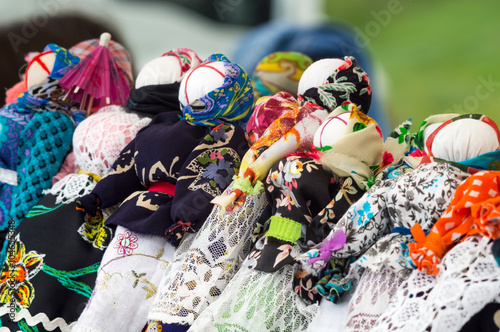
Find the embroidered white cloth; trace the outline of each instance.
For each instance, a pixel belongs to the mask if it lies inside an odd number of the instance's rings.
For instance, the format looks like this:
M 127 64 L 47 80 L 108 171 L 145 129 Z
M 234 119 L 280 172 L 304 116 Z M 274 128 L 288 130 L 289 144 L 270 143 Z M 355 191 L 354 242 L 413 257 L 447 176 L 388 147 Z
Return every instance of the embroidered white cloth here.
M 99 268 L 96 283 L 91 297 L 87 305 L 74 327 L 72 331 L 100 331 L 104 332 L 115 331 L 141 331 L 147 322 L 147 315 L 157 291 L 158 285 L 163 274 L 174 254 L 175 249 L 162 237 L 137 234 L 118 225 L 112 241 L 106 250 Z

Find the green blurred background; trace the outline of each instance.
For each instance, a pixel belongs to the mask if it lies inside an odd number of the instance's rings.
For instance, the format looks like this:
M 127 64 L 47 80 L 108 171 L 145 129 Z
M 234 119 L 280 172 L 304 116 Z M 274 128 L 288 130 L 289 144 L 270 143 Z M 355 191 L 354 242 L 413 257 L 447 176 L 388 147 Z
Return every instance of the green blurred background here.
M 391 118 L 389 126 L 394 126 L 412 116 L 414 124 L 414 132 L 427 116 L 441 112 L 483 113 L 500 123 L 500 113 L 496 110 L 500 100 L 500 68 L 497 64 L 500 52 L 500 0 L 471 1 L 465 0 L 281 0 L 135 0 L 46 0 L 34 1 L 0 0 L 0 23 L 5 24 L 16 21 L 20 24 L 31 23 L 36 15 L 55 15 L 72 12 L 84 15 L 115 28 L 132 53 L 134 66 L 138 69 L 153 57 L 180 46 L 195 49 L 202 58 L 214 52 L 232 54 L 240 38 L 252 29 L 254 24 L 267 20 L 305 26 L 324 23 L 325 18 L 354 27 L 359 43 L 370 52 L 375 62 L 373 77 L 378 81 L 372 90 L 383 97 Z M 0 87 L 8 87 L 17 82 L 19 66 L 12 66 L 12 61 L 4 59 L 5 68 L 2 73 L 9 69 L 13 70 L 13 81 Z M 214 14 L 217 4 L 225 4 L 225 11 L 222 18 Z M 45 3 L 57 3 L 56 9 L 45 13 Z M 241 12 L 252 24 L 242 25 Z M 37 42 L 41 34 L 36 34 L 35 38 L 29 38 L 29 44 Z M 22 62 L 23 52 L 11 55 Z M 39 51 L 41 46 L 29 48 L 26 44 L 26 51 Z M 3 55 L 13 48 L 8 45 L 2 49 Z M 493 81 L 486 87 L 484 81 Z M 200 14 L 204 7 L 207 15 Z
M 334 20 L 354 25 L 361 44 L 367 43 L 375 62 L 382 71 L 384 80 L 381 86 L 373 86 L 374 93 L 382 92 L 389 109 L 392 123 L 397 124 L 412 116 L 414 125 L 413 130 L 428 116 L 435 113 L 456 112 L 455 108 L 462 108 L 458 113 L 479 113 L 487 115 L 500 124 L 499 106 L 500 102 L 500 68 L 499 64 L 500 46 L 499 40 L 500 24 L 500 1 L 488 0 L 477 2 L 462 0 L 443 0 L 439 1 L 421 0 L 382 1 L 364 0 L 345 1 L 333 0 L 325 0 L 325 12 Z M 485 85 L 484 81 L 493 82 Z

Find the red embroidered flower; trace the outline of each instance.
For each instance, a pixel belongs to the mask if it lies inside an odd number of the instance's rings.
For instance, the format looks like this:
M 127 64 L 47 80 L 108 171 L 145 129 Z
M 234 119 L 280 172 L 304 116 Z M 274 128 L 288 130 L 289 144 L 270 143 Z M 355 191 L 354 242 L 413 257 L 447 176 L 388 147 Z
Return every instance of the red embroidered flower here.
M 131 255 L 134 250 L 138 248 L 138 245 L 137 240 L 138 240 L 137 236 L 133 234 L 128 230 L 127 229 L 124 233 L 120 234 L 117 235 L 117 240 L 113 247 L 118 250 L 117 251 L 119 255 Z

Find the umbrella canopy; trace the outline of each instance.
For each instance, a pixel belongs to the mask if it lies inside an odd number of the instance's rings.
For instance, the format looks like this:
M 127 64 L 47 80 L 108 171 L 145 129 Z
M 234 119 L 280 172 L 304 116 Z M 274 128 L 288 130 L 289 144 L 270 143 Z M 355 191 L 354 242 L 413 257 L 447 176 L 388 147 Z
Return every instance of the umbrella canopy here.
M 73 69 L 60 80 L 60 84 L 68 94 L 71 99 L 80 103 L 80 109 L 87 109 L 87 115 L 89 115 L 92 108 L 115 104 L 121 105 L 125 104 L 129 95 L 130 91 L 125 75 L 121 69 L 117 64 L 115 58 L 107 47 L 111 38 L 110 33 L 102 33 L 99 45 L 89 54 Z

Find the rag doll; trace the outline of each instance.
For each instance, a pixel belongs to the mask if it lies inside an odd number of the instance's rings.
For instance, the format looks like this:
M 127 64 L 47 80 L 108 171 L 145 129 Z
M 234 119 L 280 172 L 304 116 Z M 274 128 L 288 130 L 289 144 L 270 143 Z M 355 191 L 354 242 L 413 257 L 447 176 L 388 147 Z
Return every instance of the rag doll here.
M 238 168 L 247 145 L 242 127 L 248 120 L 253 102 L 253 94 L 249 78 L 243 69 L 220 54 L 214 54 L 201 64 L 185 74 L 180 84 L 179 99 L 182 110 L 182 121 L 174 120 L 160 113 L 136 137 L 121 153 L 111 172 L 99 182 L 93 191 L 79 200 L 79 204 L 91 215 L 99 215 L 99 210 L 121 202 L 120 206 L 106 221 L 106 225 L 113 225 L 117 227 L 113 240 L 106 250 L 98 271 L 97 281 L 91 298 L 72 331 L 142 330 L 147 320 L 147 313 L 157 291 L 157 287 L 175 249 L 189 233 L 195 232 L 201 227 L 211 210 L 210 200 L 224 191 Z
M 33 58 L 26 73 L 27 91 L 21 94 L 15 103 L 11 103 L 0 110 L 0 231 L 6 231 L 8 227 L 12 230 L 17 227 L 31 207 L 43 197 L 43 190 L 52 187 L 52 178 L 59 170 L 63 161 L 71 146 L 71 140 L 75 126 L 72 109 L 74 103 L 66 98 L 58 82 L 70 68 L 78 63 L 79 59 L 65 49 L 50 43 L 41 54 Z M 34 65 L 40 63 L 44 66 Z
M 212 201 L 219 206 L 214 209 L 187 253 L 175 259 L 175 263 L 162 280 L 159 291 L 149 315 L 151 332 L 160 325 L 165 329 L 171 329 L 173 324 L 183 324 L 176 327 L 187 329 L 206 307 L 216 300 L 229 281 L 239 268 L 241 260 L 246 256 L 257 220 L 268 216 L 270 209 L 262 210 L 266 203 L 261 180 L 265 179 L 271 166 L 289 153 L 309 151 L 313 136 L 322 121 L 332 109 L 320 107 L 314 103 L 304 102 L 302 106 L 288 93 L 280 92 L 271 97 L 264 97 L 259 100 L 247 126 L 247 130 L 251 147 L 243 158 L 239 173 L 225 194 Z M 307 75 L 318 75 L 313 66 L 327 67 L 327 72 L 334 76 L 345 62 L 338 59 L 326 59 L 312 65 L 313 69 L 305 72 L 301 79 L 305 79 L 314 84 L 323 84 L 323 77 L 319 80 L 307 79 Z M 369 82 L 348 75 L 354 69 L 345 65 L 345 77 L 354 78 L 353 82 L 362 90 Z M 329 90 L 330 99 L 344 102 L 346 97 Z M 315 87 L 303 84 L 304 90 Z
M 431 228 L 416 224 L 410 229 L 414 239 L 409 245 L 409 255 L 418 270 L 413 270 L 408 278 L 395 293 L 386 310 L 376 321 L 375 330 L 384 331 L 393 329 L 442 331 L 447 330 L 461 330 L 472 317 L 490 304 L 500 302 L 498 283 L 500 271 L 492 253 L 493 241 L 499 235 L 498 212 L 498 171 L 477 171 L 472 168 L 497 170 L 494 155 L 498 155 L 499 139 L 499 132 L 496 124 L 485 116 L 476 114 L 452 115 L 445 114 L 428 118 L 421 128 L 420 147 L 434 159 L 448 159 L 475 173 L 462 182 L 455 192 L 449 205 Z
M 91 294 L 95 282 L 97 269 L 103 256 L 104 251 L 113 237 L 113 227 L 104 226 L 102 217 L 87 218 L 84 212 L 77 210 L 75 200 L 91 192 L 100 179 L 108 172 L 124 147 L 132 141 L 139 130 L 147 125 L 156 113 L 172 113 L 172 119 L 177 119 L 181 113 L 178 107 L 178 97 L 179 81 L 188 68 L 182 68 L 179 58 L 189 65 L 193 61 L 198 64 L 194 52 L 184 49 L 177 49 L 145 65 L 139 74 L 137 83 L 130 96 L 128 106 L 106 106 L 80 123 L 73 137 L 73 150 L 76 172 L 65 176 L 52 187 L 44 198 L 28 212 L 27 217 L 20 225 L 13 236 L 17 252 L 30 252 L 25 257 L 33 257 L 32 262 L 19 255 L 17 261 L 7 260 L 4 265 L 5 272 L 12 272 L 16 265 L 21 263 L 30 272 L 22 283 L 7 283 L 16 289 L 8 296 L 1 295 L 6 304 L 14 298 L 20 300 L 15 303 L 20 310 L 15 320 L 4 324 L 15 330 L 24 324 L 40 330 L 46 329 L 52 324 L 62 331 L 70 330 L 70 324 L 76 320 Z M 103 218 L 109 217 L 114 208 L 103 210 Z M 41 321 L 29 319 L 40 313 L 46 318 Z M 141 118 L 135 110 L 140 110 L 142 115 L 150 115 Z
M 272 209 L 265 235 L 258 240 L 239 271 L 232 279 L 219 299 L 201 314 L 189 330 L 196 331 L 221 329 L 255 329 L 261 331 L 280 329 L 294 331 L 306 330 L 318 310 L 316 292 L 312 292 L 305 284 L 294 285 L 296 267 L 294 258 L 303 251 L 321 241 L 347 208 L 361 196 L 367 185 L 367 179 L 374 175 L 370 167 L 381 162 L 383 142 L 382 137 L 375 122 L 358 110 L 354 104 L 347 104 L 331 113 L 316 132 L 314 142 L 319 151 L 303 154 L 293 154 L 276 162 L 271 168 L 265 181 L 267 199 Z M 308 299 L 308 304 L 302 300 Z
M 353 279 L 358 272 L 361 276 L 357 288 L 350 303 L 350 310 L 346 326 L 347 330 L 368 330 L 373 327 L 378 318 L 383 312 L 403 281 L 408 278 L 415 266 L 409 255 L 408 244 L 414 242 L 416 228 L 428 232 L 447 208 L 458 186 L 469 177 L 471 169 L 460 163 L 466 158 L 472 158 L 476 155 L 470 152 L 466 143 L 493 147 L 498 140 L 496 133 L 482 145 L 478 140 L 474 143 L 463 130 L 463 137 L 456 137 L 457 145 L 449 144 L 453 136 L 453 125 L 447 134 L 431 135 L 437 126 L 431 124 L 443 122 L 458 116 L 451 114 L 434 116 L 427 119 L 417 133 L 415 141 L 420 150 L 427 154 L 430 149 L 438 154 L 423 158 L 421 165 L 409 173 L 401 175 L 394 179 L 388 179 L 377 182 L 347 213 L 344 220 L 340 224 L 349 239 L 342 249 L 331 252 L 331 257 L 335 258 L 348 256 L 359 257 L 351 267 L 350 275 Z M 330 280 L 336 286 L 343 284 L 343 280 Z M 480 128 L 482 124 L 477 127 L 464 123 L 468 128 Z M 378 288 L 377 298 L 370 295 Z M 322 265 L 317 262 L 325 262 L 321 259 L 314 264 Z M 445 136 L 450 138 L 439 141 Z

